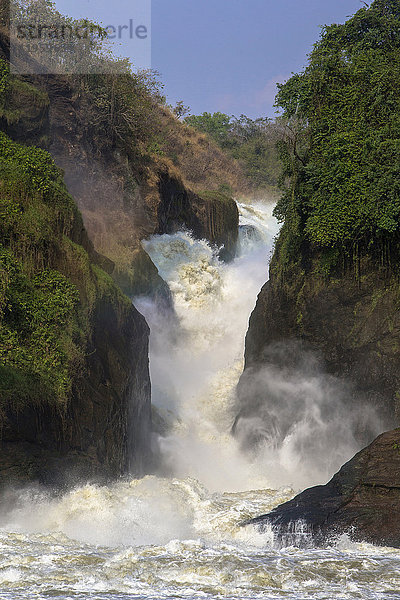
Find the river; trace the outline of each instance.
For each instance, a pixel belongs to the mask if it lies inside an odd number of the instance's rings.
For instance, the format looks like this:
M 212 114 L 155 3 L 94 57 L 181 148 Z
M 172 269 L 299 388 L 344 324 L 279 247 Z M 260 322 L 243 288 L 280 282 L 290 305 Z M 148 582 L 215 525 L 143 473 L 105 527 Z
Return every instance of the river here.
M 288 397 L 296 403 L 296 413 L 282 440 L 258 446 L 257 450 L 246 454 L 230 432 L 237 412 L 235 388 L 243 368 L 244 340 L 249 318 L 259 290 L 268 277 L 268 261 L 278 226 L 272 215 L 272 204 L 258 202 L 239 205 L 241 216 L 241 247 L 238 257 L 230 264 L 221 264 L 207 242 L 194 240 L 188 232 L 153 237 L 144 245 L 172 290 L 176 314 L 165 317 L 151 300 L 140 298 L 134 302 L 145 315 L 152 330 L 150 360 L 156 423 L 159 431 L 152 443 L 161 460 L 157 474 L 138 480 L 125 479 L 108 486 L 86 485 L 56 496 L 41 488 L 28 488 L 17 495 L 11 491 L 0 518 L 0 599 L 94 599 L 98 600 L 157 599 L 356 599 L 400 599 L 400 551 L 351 542 L 348 536 L 342 536 L 326 548 L 283 547 L 269 530 L 261 534 L 251 527 L 239 527 L 241 521 L 264 513 L 310 484 L 325 482 L 358 448 L 349 428 L 340 426 L 340 444 L 330 446 L 340 422 L 347 421 L 340 398 L 346 392 L 316 371 L 286 374 L 267 371 L 260 378 L 278 399 Z M 335 417 L 324 420 L 324 405 L 338 401 Z M 313 443 L 310 447 L 305 442 L 312 437 Z

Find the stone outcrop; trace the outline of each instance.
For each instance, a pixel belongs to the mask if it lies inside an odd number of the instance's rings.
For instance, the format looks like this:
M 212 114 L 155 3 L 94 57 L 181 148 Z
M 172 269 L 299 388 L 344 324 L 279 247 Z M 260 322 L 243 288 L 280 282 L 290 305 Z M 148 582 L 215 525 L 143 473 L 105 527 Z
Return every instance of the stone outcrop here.
M 328 373 L 350 381 L 354 391 L 348 400 L 361 408 L 368 403 L 374 407 L 388 429 L 397 425 L 399 421 L 400 377 L 400 314 L 398 310 L 400 299 L 400 288 L 397 277 L 392 276 L 368 259 L 361 260 L 357 278 L 352 269 L 333 277 L 326 277 L 321 273 L 318 256 L 304 258 L 300 256 L 288 264 L 283 271 L 282 238 L 277 245 L 270 269 L 270 279 L 262 288 L 250 320 L 246 339 L 245 370 L 255 369 L 271 360 L 269 347 L 277 343 L 297 341 L 317 354 L 323 361 L 322 366 Z
M 255 397 L 251 396 L 249 384 L 265 366 L 288 369 L 309 353 L 316 358 L 319 370 L 349 383 L 346 401 L 349 409 L 360 416 L 352 431 L 358 439 L 368 443 L 372 432 L 363 429 L 363 420 L 371 406 L 381 421 L 380 430 L 396 427 L 399 421 L 400 375 L 400 319 L 398 309 L 400 298 L 398 278 L 372 258 L 360 258 L 355 264 L 341 265 L 327 275 L 323 261 L 317 251 L 311 252 L 309 247 L 301 247 L 293 254 L 287 253 L 287 233 L 284 227 L 279 237 L 271 263 L 269 281 L 263 286 L 251 317 L 246 338 L 245 370 L 238 388 L 239 406 L 236 427 L 241 418 L 259 414 L 259 404 L 266 401 L 259 386 Z M 400 498 L 400 459 L 399 446 L 400 430 L 395 429 L 380 436 L 345 465 L 328 484 L 306 490 L 291 501 L 250 522 L 259 526 L 272 526 L 278 539 L 285 544 L 321 544 L 342 533 L 348 533 L 356 540 L 400 547 L 400 529 L 395 510 Z M 268 405 L 263 414 L 268 428 Z
M 228 261 L 233 259 L 235 255 L 239 229 L 239 215 L 236 202 L 230 197 L 218 192 L 205 192 L 198 194 L 186 189 L 182 182 L 177 177 L 171 177 L 167 171 L 160 176 L 159 187 L 160 201 L 157 206 L 157 216 L 158 228 L 157 233 L 170 233 L 185 227 L 191 230 L 198 239 L 206 239 L 212 244 L 221 248 L 219 255 L 222 260 Z
M 292 500 L 274 509 L 271 513 L 254 519 L 245 524 L 251 524 L 261 528 L 271 525 L 277 537 L 287 543 L 321 544 L 347 532 L 355 541 L 366 541 L 374 544 L 400 547 L 400 522 L 398 518 L 398 508 L 400 500 L 400 429 L 396 429 L 383 434 L 344 465 L 328 484 L 307 489 Z
M 129 473 L 137 476 L 145 473 L 151 460 L 150 440 L 151 434 L 151 415 L 150 382 L 148 364 L 148 327 L 144 319 L 129 303 L 122 301 L 118 294 L 112 299 L 106 296 L 98 299 L 91 319 L 92 331 L 88 341 L 86 362 L 79 377 L 75 379 L 71 396 L 66 406 L 59 408 L 51 402 L 29 402 L 22 405 L 10 403 L 2 399 L 3 406 L 1 419 L 0 466 L 0 486 L 12 484 L 18 485 L 32 481 L 53 485 L 57 485 L 89 479 L 102 480 Z
M 125 294 L 129 296 L 144 296 L 151 297 L 160 308 L 165 308 L 172 311 L 172 295 L 168 285 L 160 276 L 158 270 L 145 250 L 140 244 L 136 249 L 132 251 L 132 256 L 128 268 L 123 268 L 115 267 L 113 273 L 113 278 Z

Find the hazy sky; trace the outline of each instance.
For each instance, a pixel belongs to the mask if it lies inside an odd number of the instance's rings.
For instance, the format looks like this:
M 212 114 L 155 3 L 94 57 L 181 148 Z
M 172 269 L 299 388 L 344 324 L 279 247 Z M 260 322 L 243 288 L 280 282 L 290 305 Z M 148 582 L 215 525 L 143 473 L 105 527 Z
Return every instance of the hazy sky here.
M 276 81 L 281 82 L 305 66 L 308 54 L 319 35 L 321 25 L 342 22 L 364 5 L 358 0 L 152 0 L 152 67 L 161 73 L 166 95 L 171 103 L 181 100 L 191 107 L 193 113 L 221 111 L 237 115 L 244 113 L 254 117 L 274 114 L 273 101 L 276 91 Z M 134 14 L 135 1 L 142 3 L 148 0 L 56 0 L 58 7 L 72 16 L 80 16 L 86 13 L 104 25 L 126 23 Z M 129 54 L 133 47 L 126 43 L 121 49 L 122 53 Z

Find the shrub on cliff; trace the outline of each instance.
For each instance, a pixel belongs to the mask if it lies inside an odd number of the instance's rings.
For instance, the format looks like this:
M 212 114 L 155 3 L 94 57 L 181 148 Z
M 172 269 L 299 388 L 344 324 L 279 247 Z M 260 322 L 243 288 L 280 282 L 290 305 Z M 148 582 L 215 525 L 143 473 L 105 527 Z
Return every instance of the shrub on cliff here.
M 74 202 L 67 192 L 60 172 L 48 153 L 38 148 L 21 146 L 0 132 L 0 373 L 0 407 L 7 402 L 20 407 L 25 402 L 49 401 L 62 408 L 70 394 L 73 383 L 83 368 L 85 351 L 91 334 L 91 314 L 98 298 L 108 296 L 112 302 L 119 296 L 122 302 L 130 303 L 114 286 L 110 278 L 91 262 L 87 252 L 80 244 L 83 230 L 82 220 Z

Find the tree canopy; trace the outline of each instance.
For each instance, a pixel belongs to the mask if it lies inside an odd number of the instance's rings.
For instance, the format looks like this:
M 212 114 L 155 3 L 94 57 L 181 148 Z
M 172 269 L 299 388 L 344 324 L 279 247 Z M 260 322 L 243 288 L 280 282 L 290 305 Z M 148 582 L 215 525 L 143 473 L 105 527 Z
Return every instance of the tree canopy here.
M 365 7 L 360 10 L 343 25 L 334 24 L 323 28 L 320 40 L 316 43 L 304 72 L 293 76 L 278 90 L 277 105 L 282 108 L 291 132 L 281 146 L 281 155 L 285 168 L 284 176 L 289 184 L 276 210 L 277 216 L 286 221 L 295 215 L 302 228 L 302 233 L 312 244 L 324 248 L 353 247 L 356 243 L 368 249 L 378 241 L 399 239 L 400 224 L 400 0 L 375 0 L 369 8 Z

